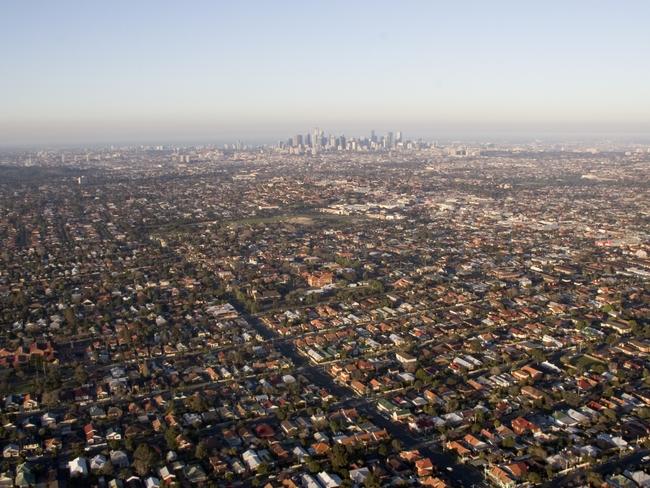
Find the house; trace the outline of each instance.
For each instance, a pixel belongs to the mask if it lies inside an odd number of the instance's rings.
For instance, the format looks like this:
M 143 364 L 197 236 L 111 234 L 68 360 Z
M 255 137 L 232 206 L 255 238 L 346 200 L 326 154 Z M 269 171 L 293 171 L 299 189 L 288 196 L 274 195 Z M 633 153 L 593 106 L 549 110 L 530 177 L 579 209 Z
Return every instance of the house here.
M 108 483 L 108 488 L 125 488 L 125 484 L 121 479 L 113 478 L 115 479 L 111 479 Z
M 185 467 L 183 471 L 184 476 L 193 484 L 198 484 L 203 483 L 207 481 L 207 476 L 205 472 L 201 466 L 197 464 L 193 464 Z
M 530 386 L 525 386 L 521 388 L 521 393 L 535 401 L 543 399 L 544 397 L 543 393 L 538 389 L 534 387 Z
M 14 481 L 11 477 L 4 473 L 0 473 L 0 488 L 12 488 L 14 485 Z
M 434 466 L 430 458 L 424 458 L 416 461 L 415 464 L 416 471 L 418 476 L 421 477 L 432 475 L 434 471 Z
M 120 450 L 114 450 L 110 452 L 110 460 L 114 467 L 119 468 L 125 468 L 129 466 L 129 462 L 128 455 L 124 451 Z
M 309 454 L 304 448 L 300 446 L 296 446 L 292 451 L 292 453 L 296 459 L 300 462 L 303 462 L 309 458 Z
M 44 440 L 43 444 L 44 448 L 45 451 L 49 453 L 54 453 L 59 450 L 62 446 L 62 442 L 61 439 L 57 438 L 49 438 Z
M 504 466 L 504 470 L 508 472 L 517 480 L 522 480 L 528 472 L 528 465 L 523 462 L 512 463 Z
M 23 398 L 23 400 L 22 405 L 24 410 L 27 411 L 33 410 L 38 408 L 38 403 L 30 394 L 26 394 Z
M 28 463 L 23 463 L 18 465 L 16 469 L 16 475 L 14 483 L 15 487 L 20 488 L 30 488 L 36 485 L 36 477 L 32 469 Z
M 166 466 L 162 466 L 158 471 L 160 477 L 162 481 L 165 485 L 169 485 L 175 482 L 176 481 L 176 477 L 174 473 L 170 471 L 168 467 Z
M 360 467 L 362 468 L 353 469 L 349 471 L 349 476 L 352 481 L 357 485 L 363 485 L 365 480 L 368 476 L 370 474 L 370 470 L 366 467 Z
M 502 488 L 513 488 L 516 486 L 516 482 L 511 478 L 508 475 L 505 471 L 497 466 L 494 466 L 490 468 L 486 468 L 486 473 L 487 477 L 499 487 Z
M 175 440 L 179 450 L 181 450 L 181 451 L 190 449 L 192 446 L 192 444 L 190 440 L 182 434 L 179 434 L 176 438 Z
M 312 444 L 312 445 L 310 449 L 315 455 L 320 456 L 326 455 L 330 450 L 330 446 L 327 443 L 323 442 L 319 442 Z
M 471 447 L 475 451 L 479 451 L 487 448 L 488 446 L 487 444 L 471 434 L 467 434 L 463 437 L 463 441 Z
M 405 366 L 413 366 L 417 364 L 417 359 L 413 356 L 405 352 L 400 351 L 395 353 L 395 358 L 396 358 L 398 362 Z
M 513 431 L 518 435 L 522 435 L 528 432 L 534 433 L 541 432 L 540 428 L 535 424 L 529 421 L 522 417 L 518 417 L 511 421 L 511 426 Z
M 326 285 L 333 283 L 333 274 L 330 272 L 318 272 L 314 273 L 306 273 L 305 278 L 309 286 L 315 288 L 320 288 Z
M 143 486 L 141 479 L 137 476 L 133 475 L 126 479 L 124 485 L 125 488 L 142 488 Z
M 367 389 L 365 385 L 361 382 L 357 380 L 353 380 L 350 384 L 350 386 L 354 391 L 354 392 L 361 396 L 365 395 Z
M 222 460 L 219 456 L 212 456 L 208 459 L 213 472 L 218 475 L 221 475 L 228 471 L 228 466 L 226 462 Z
M 292 422 L 288 420 L 283 420 L 280 425 L 285 434 L 292 437 L 297 433 L 297 428 Z
M 108 462 L 106 457 L 105 456 L 101 454 L 97 454 L 97 455 L 90 459 L 90 469 L 92 472 L 96 472 L 101 471 L 106 464 Z
M 306 473 L 305 473 L 301 475 L 301 483 L 303 487 L 304 488 L 322 488 L 320 484 L 318 483 L 314 477 Z
M 457 451 L 456 452 L 460 458 L 465 458 L 471 455 L 471 451 L 463 445 L 456 441 L 450 441 L 446 443 L 446 448 L 449 450 Z
M 106 413 L 103 408 L 95 405 L 89 409 L 89 413 L 91 417 L 91 418 L 96 419 L 104 418 L 106 417 Z
M 317 474 L 317 479 L 320 484 L 323 488 L 337 488 L 341 486 L 342 481 L 340 477 L 335 474 L 331 474 L 324 471 Z
M 13 444 L 9 444 L 3 448 L 3 457 L 6 458 L 11 458 L 20 456 L 20 450 L 18 445 L 11 443 Z
M 103 439 L 100 435 L 98 435 L 97 431 L 92 423 L 89 423 L 84 426 L 83 430 L 86 438 L 87 444 L 91 445 L 101 443 Z
M 45 412 L 41 417 L 41 424 L 45 427 L 54 427 L 56 424 L 56 417 L 52 414 L 48 412 Z
M 160 488 L 161 484 L 159 479 L 155 477 L 151 476 L 149 476 L 149 477 L 145 479 L 145 488 Z
M 243 453 L 241 457 L 244 463 L 245 463 L 249 470 L 255 472 L 259 467 L 262 463 L 257 453 L 253 449 L 249 449 Z
M 86 459 L 82 457 L 78 457 L 68 462 L 68 465 L 71 478 L 80 477 L 86 477 L 88 474 L 88 467 Z
M 123 438 L 122 437 L 121 433 L 117 430 L 111 427 L 107 430 L 106 436 L 106 440 L 109 441 L 119 441 Z
M 431 488 L 449 488 L 449 485 L 439 478 L 431 476 L 430 476 L 423 478 L 420 480 L 420 484 Z

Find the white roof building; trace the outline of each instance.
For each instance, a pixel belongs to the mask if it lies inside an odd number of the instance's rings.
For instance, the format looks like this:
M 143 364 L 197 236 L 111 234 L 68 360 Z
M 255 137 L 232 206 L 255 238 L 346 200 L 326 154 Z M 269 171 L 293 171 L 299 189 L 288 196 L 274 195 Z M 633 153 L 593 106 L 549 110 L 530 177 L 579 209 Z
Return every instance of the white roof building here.
M 84 477 L 88 475 L 88 468 L 86 459 L 82 457 L 78 457 L 68 462 L 68 466 L 70 471 L 70 477 Z

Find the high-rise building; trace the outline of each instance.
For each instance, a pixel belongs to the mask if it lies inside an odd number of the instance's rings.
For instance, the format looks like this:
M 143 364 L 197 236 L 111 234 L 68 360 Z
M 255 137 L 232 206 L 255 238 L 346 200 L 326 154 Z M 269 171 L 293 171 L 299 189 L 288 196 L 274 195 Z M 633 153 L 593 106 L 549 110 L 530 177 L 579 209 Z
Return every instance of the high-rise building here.
M 312 143 L 312 154 L 315 155 L 319 153 L 321 145 L 321 134 L 320 129 L 316 128 L 313 130 Z

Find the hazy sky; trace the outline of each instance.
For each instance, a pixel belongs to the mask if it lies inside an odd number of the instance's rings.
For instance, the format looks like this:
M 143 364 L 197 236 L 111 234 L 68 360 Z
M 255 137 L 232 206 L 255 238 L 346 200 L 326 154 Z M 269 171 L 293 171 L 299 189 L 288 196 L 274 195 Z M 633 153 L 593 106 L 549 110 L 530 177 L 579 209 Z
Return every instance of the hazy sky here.
M 650 133 L 650 2 L 617 0 L 507 1 L 492 0 L 462 1 L 407 0 L 281 1 L 45 0 L 0 2 L 0 144 L 117 142 L 222 141 L 239 137 L 250 140 L 273 140 L 316 125 L 332 132 L 366 133 L 370 130 L 404 130 L 407 134 L 435 138 L 440 134 L 583 132 Z

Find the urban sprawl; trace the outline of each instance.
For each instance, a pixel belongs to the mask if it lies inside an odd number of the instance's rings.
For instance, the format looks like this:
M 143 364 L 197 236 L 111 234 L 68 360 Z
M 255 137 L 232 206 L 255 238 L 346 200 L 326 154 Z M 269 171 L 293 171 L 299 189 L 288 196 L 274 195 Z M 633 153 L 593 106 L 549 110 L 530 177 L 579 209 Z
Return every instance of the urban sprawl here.
M 0 487 L 88 486 L 122 488 L 242 486 L 325 488 L 401 486 L 510 488 L 532 486 L 650 487 L 650 147 L 630 144 L 442 144 L 408 140 L 399 132 L 361 137 L 330 136 L 317 129 L 273 145 L 153 146 L 47 150 L 3 150 L 0 160 Z

